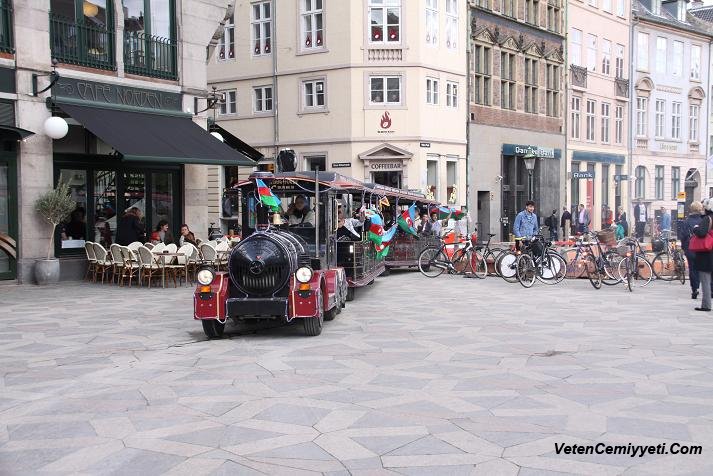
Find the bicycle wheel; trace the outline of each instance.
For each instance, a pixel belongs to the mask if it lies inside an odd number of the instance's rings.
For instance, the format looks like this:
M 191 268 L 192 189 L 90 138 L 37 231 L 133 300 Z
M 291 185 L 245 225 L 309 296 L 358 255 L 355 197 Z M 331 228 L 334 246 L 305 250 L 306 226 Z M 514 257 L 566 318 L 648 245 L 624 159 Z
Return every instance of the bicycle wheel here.
M 618 265 L 622 258 L 619 254 L 614 251 L 608 251 L 600 258 L 604 274 L 602 277 L 602 283 L 606 285 L 615 285 L 621 282 L 621 278 L 618 272 Z
M 471 270 L 477 278 L 483 279 L 486 278 L 488 269 L 487 264 L 486 258 L 477 250 L 473 250 L 470 256 L 470 266 Z
M 566 276 L 566 263 L 563 257 L 556 252 L 552 251 L 547 251 L 540 264 L 540 268 L 537 277 L 538 280 L 548 285 L 554 285 L 560 283 Z
M 489 250 L 489 254 L 485 256 L 486 263 L 492 259 L 492 265 L 495 276 L 500 276 L 499 263 L 500 258 L 508 251 L 495 248 Z
M 633 292 L 633 288 L 632 284 L 633 278 L 633 257 L 626 257 L 619 262 L 618 268 L 618 272 L 620 276 L 620 280 L 625 284 L 629 291 L 629 292 Z
M 599 266 L 596 259 L 591 255 L 587 257 L 586 263 L 587 275 L 590 282 L 595 289 L 600 289 L 602 286 L 602 274 Z
M 672 256 L 665 252 L 661 252 L 656 255 L 651 264 L 656 277 L 658 279 L 666 281 L 672 281 L 676 276 L 676 264 L 673 259 Z
M 499 260 L 497 267 L 500 275 L 506 282 L 513 283 L 517 282 L 517 275 L 516 264 L 518 256 L 515 252 L 510 251 L 502 254 Z
M 577 279 L 583 276 L 586 270 L 583 264 L 582 260 L 581 253 L 578 253 L 578 249 L 575 248 L 566 250 L 562 254 L 563 258 L 566 263 L 566 277 L 570 279 Z
M 637 254 L 634 263 L 633 278 L 636 282 L 639 287 L 644 287 L 648 285 L 652 280 L 654 273 L 650 262 L 646 258 L 643 254 Z
M 448 267 L 448 259 L 441 249 L 432 247 L 427 247 L 420 253 L 418 261 L 419 270 L 424 276 L 432 278 L 440 276 Z
M 470 260 L 471 260 L 471 252 L 460 249 L 454 253 L 453 258 L 451 262 L 455 271 L 455 273 L 459 275 L 471 273 L 472 271 Z
M 537 275 L 537 271 L 535 263 L 531 256 L 527 254 L 522 254 L 517 258 L 516 265 L 516 273 L 517 279 L 524 288 L 529 288 L 534 284 Z

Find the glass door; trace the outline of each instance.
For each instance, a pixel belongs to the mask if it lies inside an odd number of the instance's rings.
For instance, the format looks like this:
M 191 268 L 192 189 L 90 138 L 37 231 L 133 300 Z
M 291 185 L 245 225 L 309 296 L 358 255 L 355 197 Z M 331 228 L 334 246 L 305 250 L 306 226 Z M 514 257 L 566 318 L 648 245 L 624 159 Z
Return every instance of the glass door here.
M 178 188 L 178 175 L 174 172 L 153 172 L 151 175 L 150 188 L 151 186 L 151 202 L 150 213 L 147 218 L 154 230 L 160 222 L 165 221 L 169 223 L 169 229 L 176 238 L 181 223 L 178 223 L 180 216 L 177 212 L 176 192 Z
M 16 279 L 17 227 L 17 194 L 15 160 L 14 154 L 11 156 L 7 156 L 0 155 L 0 280 L 12 279 Z

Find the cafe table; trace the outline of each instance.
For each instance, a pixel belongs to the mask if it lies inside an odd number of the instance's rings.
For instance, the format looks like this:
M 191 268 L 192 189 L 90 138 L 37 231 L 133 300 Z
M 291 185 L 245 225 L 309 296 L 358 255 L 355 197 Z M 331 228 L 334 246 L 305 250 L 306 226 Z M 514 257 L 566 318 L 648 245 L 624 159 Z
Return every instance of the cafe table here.
M 166 258 L 169 257 L 173 258 L 178 257 L 185 256 L 185 253 L 175 252 L 160 251 L 152 254 L 161 260 L 162 276 L 162 287 L 165 288 L 165 276 Z

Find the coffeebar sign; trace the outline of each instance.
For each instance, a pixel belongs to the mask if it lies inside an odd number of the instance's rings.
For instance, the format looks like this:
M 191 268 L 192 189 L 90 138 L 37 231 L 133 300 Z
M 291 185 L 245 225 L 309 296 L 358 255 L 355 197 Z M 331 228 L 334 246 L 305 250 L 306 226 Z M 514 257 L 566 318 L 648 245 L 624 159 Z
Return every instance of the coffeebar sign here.
M 104 103 L 108 105 L 126 106 L 157 110 L 182 111 L 182 99 L 181 94 L 108 83 L 103 83 L 62 77 L 53 87 L 53 94 L 57 97 L 74 99 L 97 103 Z
M 370 166 L 371 170 L 378 171 L 400 170 L 403 168 L 403 164 L 400 162 L 396 163 L 372 163 Z

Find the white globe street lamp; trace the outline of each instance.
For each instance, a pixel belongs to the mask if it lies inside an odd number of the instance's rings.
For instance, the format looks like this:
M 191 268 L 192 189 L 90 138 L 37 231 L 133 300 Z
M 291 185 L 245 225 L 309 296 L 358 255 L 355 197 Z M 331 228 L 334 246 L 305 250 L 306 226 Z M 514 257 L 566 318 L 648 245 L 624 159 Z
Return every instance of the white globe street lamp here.
M 45 120 L 44 125 L 44 131 L 46 135 L 53 139 L 62 139 L 67 135 L 68 131 L 68 125 L 65 119 L 59 117 L 53 116 Z
M 224 138 L 223 137 L 220 133 L 216 132 L 211 132 L 210 134 L 215 138 L 221 142 L 224 142 Z

